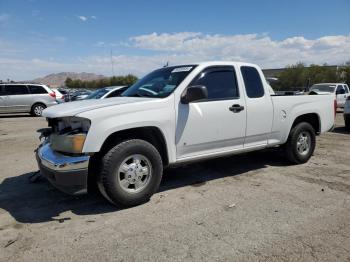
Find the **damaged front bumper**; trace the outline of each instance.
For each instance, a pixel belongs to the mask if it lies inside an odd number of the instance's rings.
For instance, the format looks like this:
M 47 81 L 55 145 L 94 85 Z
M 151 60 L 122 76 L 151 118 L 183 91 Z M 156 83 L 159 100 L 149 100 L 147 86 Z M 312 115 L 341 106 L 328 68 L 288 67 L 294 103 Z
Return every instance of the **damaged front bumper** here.
M 52 150 L 49 143 L 42 143 L 36 151 L 36 158 L 42 175 L 48 179 L 50 183 L 60 190 L 68 194 L 77 195 L 87 193 L 89 156 L 85 155 L 77 156 L 70 156 L 62 154 Z

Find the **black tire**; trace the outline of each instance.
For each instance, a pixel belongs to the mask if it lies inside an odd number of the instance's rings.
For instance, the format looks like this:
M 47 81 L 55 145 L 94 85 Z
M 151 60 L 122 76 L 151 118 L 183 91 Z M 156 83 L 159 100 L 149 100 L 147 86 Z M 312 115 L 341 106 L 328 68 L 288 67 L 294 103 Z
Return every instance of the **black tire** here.
M 345 127 L 347 131 L 350 131 L 350 117 L 349 114 L 346 118 L 345 116 Z
M 285 146 L 286 153 L 287 159 L 291 162 L 295 164 L 302 164 L 307 162 L 311 157 L 315 149 L 316 143 L 315 129 L 307 122 L 301 122 L 292 128 L 291 132 L 290 132 L 288 140 Z M 298 148 L 298 142 L 299 138 L 302 139 L 301 137 L 307 136 L 307 141 L 310 141 L 310 144 L 307 143 L 308 150 L 305 149 L 302 153 L 304 148 L 301 146 L 299 151 Z
M 108 151 L 102 158 L 102 169 L 98 179 L 98 186 L 103 196 L 113 204 L 124 206 L 135 206 L 147 202 L 150 198 L 158 189 L 161 181 L 163 170 L 162 158 L 156 148 L 151 144 L 143 140 L 137 139 L 132 139 L 120 143 Z M 121 174 L 119 169 L 128 157 L 134 156 L 135 154 L 145 158 L 149 161 L 150 165 L 149 169 L 151 174 L 147 182 L 141 190 L 140 192 L 128 192 L 123 187 L 119 181 Z M 123 175 L 126 179 L 127 173 Z M 136 175 L 136 171 L 132 171 Z M 130 188 L 130 191 L 134 189 Z
M 33 116 L 40 117 L 42 114 L 42 112 L 46 107 L 47 106 L 41 103 L 37 103 L 33 105 L 31 109 L 31 115 Z

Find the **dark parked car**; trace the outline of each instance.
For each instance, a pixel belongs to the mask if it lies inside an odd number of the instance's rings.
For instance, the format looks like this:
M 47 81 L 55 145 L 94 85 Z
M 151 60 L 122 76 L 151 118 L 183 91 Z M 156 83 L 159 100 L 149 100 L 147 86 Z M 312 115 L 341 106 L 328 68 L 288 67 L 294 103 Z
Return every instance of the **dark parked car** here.
M 103 99 L 107 98 L 116 97 L 120 96 L 128 87 L 129 86 L 109 86 L 111 87 L 107 87 L 99 89 L 90 94 L 86 99 Z
M 73 101 L 82 100 L 88 97 L 92 92 L 92 91 L 87 90 L 83 90 L 81 91 L 77 91 L 72 94 L 71 97 L 70 101 Z

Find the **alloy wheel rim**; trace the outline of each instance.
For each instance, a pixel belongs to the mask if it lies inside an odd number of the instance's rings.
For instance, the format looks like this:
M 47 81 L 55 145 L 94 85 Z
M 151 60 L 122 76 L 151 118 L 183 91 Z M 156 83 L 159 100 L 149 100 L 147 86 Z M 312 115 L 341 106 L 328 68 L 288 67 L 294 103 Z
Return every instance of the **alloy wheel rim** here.
M 39 105 L 40 106 L 36 106 L 34 109 L 34 112 L 37 116 L 41 116 L 42 112 L 44 108 L 43 107 Z
M 296 145 L 298 153 L 301 155 L 306 155 L 309 153 L 311 146 L 311 137 L 309 133 L 307 132 L 301 132 L 298 137 L 297 141 L 297 145 Z
M 121 188 L 125 191 L 129 193 L 137 193 L 141 191 L 146 188 L 149 182 L 152 175 L 152 167 L 151 163 L 148 158 L 143 155 L 139 154 L 135 154 L 130 156 L 129 156 L 122 161 L 119 167 L 118 172 L 118 182 Z

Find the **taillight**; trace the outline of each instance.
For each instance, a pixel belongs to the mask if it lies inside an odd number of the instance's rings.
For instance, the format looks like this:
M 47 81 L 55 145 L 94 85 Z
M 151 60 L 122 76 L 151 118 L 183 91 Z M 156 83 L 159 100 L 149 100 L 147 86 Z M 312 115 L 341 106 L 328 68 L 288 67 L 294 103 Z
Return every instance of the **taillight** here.
M 56 94 L 53 92 L 48 94 L 50 95 L 50 96 L 54 98 L 56 98 Z
M 336 117 L 337 107 L 337 101 L 335 98 L 334 103 L 334 117 Z

